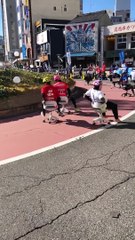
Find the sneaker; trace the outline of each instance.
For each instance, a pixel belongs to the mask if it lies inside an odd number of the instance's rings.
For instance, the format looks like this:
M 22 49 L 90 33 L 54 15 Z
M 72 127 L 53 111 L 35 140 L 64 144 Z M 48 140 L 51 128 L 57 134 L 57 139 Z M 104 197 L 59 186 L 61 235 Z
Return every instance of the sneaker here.
M 116 119 L 110 123 L 113 125 L 114 125 L 118 123 L 119 123 L 123 122 L 119 119 Z
M 43 111 L 41 111 L 41 116 L 44 117 Z
M 116 121 L 115 122 L 119 123 L 122 122 L 119 118 L 114 120 Z
M 64 113 L 59 112 L 59 116 L 64 117 L 65 116 Z

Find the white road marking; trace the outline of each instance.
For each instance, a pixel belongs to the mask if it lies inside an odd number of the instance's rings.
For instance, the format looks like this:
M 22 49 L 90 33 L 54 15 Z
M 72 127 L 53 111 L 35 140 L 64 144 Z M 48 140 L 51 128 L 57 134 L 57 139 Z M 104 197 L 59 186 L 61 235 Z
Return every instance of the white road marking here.
M 81 139 L 97 133 L 103 131 L 103 130 L 110 127 L 112 125 L 109 125 L 105 128 L 105 127 L 91 131 L 86 133 L 73 138 L 71 138 L 67 140 L 61 142 L 50 146 L 39 149 L 28 153 L 24 154 L 14 157 L 6 159 L 0 161 L 0 166 L 3 165 L 17 161 L 19 161 L 26 158 L 42 153 L 47 151 L 50 150 L 54 149 L 67 144 Z M 121 118 L 119 118 L 123 121 L 128 118 L 135 114 L 135 110 L 132 111 Z M 117 124 L 116 122 L 115 126 Z

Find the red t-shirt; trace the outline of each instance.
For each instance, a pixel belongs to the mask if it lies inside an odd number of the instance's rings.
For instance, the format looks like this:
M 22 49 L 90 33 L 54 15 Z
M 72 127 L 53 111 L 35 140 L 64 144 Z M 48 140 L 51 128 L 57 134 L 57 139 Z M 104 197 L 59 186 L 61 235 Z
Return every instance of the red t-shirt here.
M 63 96 L 67 96 L 67 90 L 69 87 L 67 83 L 63 82 L 57 82 L 54 84 L 53 85 L 55 88 L 57 92 L 58 96 L 58 97 Z
M 41 94 L 43 94 L 44 100 L 47 101 L 55 101 L 57 98 L 57 93 L 55 88 L 53 87 L 55 86 L 49 85 L 44 85 L 41 89 Z
M 104 63 L 102 66 L 102 72 L 105 72 L 106 69 L 106 65 Z
M 101 70 L 99 66 L 96 67 L 96 71 L 99 75 L 101 72 Z

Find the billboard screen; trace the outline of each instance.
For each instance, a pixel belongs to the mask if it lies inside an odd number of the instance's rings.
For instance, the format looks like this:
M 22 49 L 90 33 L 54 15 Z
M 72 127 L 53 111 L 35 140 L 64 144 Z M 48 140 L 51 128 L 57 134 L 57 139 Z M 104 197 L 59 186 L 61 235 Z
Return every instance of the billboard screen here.
M 65 26 L 65 30 L 66 48 L 66 52 L 75 53 L 85 53 L 94 51 L 97 52 L 98 46 L 98 22 L 94 21 L 95 22 L 90 22 L 78 23 L 67 25 Z

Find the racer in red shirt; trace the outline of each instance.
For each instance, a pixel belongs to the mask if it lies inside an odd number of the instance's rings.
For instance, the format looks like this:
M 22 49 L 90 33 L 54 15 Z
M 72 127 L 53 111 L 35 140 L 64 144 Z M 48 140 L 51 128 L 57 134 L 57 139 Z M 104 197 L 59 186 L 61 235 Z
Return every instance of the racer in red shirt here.
M 41 89 L 42 101 L 42 111 L 41 113 L 44 117 L 46 113 L 45 107 L 43 106 L 45 106 L 45 102 L 48 101 L 57 101 L 58 95 L 56 90 L 54 86 L 52 85 L 51 84 L 51 80 L 47 77 L 46 77 L 42 80 L 46 83 L 45 84 Z
M 57 99 L 57 92 L 53 85 L 51 85 L 48 83 L 46 83 L 41 89 L 41 94 L 43 98 L 43 100 L 48 101 L 56 101 Z
M 55 88 L 57 92 L 58 96 L 59 97 L 64 96 L 68 96 L 68 95 L 70 92 L 68 84 L 64 82 L 62 82 L 59 75 L 54 75 L 54 81 L 56 81 L 53 85 Z
M 57 94 L 57 98 L 58 110 L 59 114 L 62 115 L 60 110 L 62 106 L 61 107 L 60 100 L 61 102 L 61 97 L 66 97 L 68 98 L 70 94 L 70 90 L 68 84 L 60 80 L 62 79 L 60 78 L 59 74 L 56 75 L 54 75 L 54 81 L 56 81 L 53 85 L 56 90 Z

